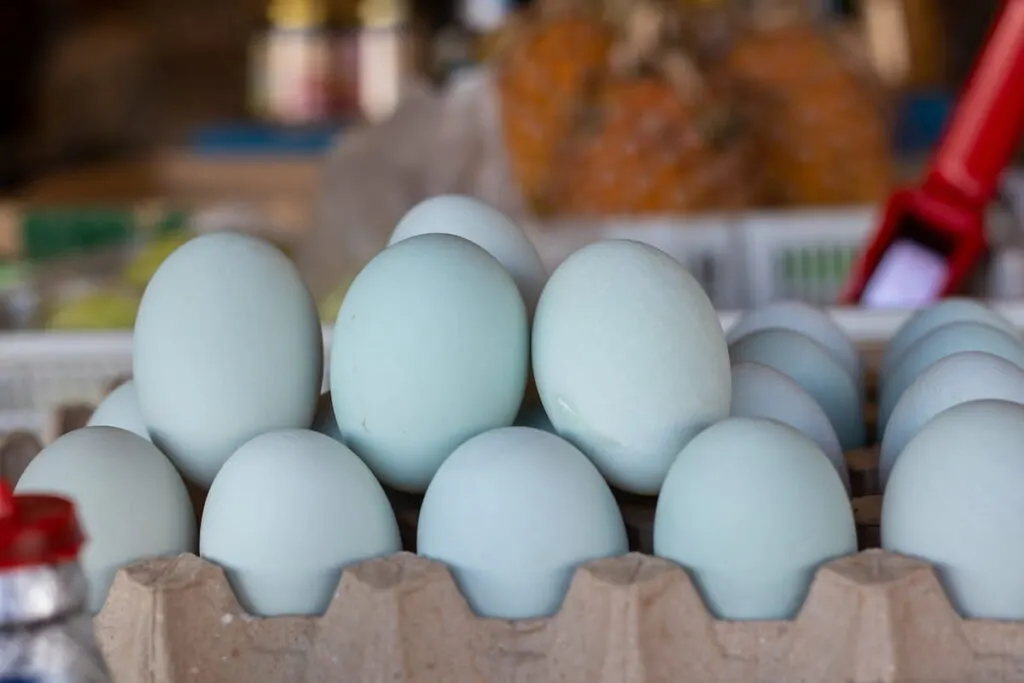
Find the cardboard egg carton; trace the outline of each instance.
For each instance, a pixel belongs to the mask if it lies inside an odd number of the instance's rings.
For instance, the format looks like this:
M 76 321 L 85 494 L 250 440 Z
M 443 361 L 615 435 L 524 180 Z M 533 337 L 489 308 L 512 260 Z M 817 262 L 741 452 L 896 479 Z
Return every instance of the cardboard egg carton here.
M 139 562 L 120 571 L 102 611 L 93 624 L 116 683 L 323 683 L 341 681 L 412 683 L 644 683 L 667 682 L 803 683 L 848 681 L 857 683 L 1024 682 L 1024 624 L 963 620 L 955 614 L 929 564 L 872 548 L 821 567 L 799 615 L 794 621 L 726 622 L 712 619 L 685 570 L 651 554 L 655 500 L 616 492 L 634 552 L 627 556 L 591 562 L 579 568 L 561 611 L 553 618 L 512 622 L 475 617 L 445 566 L 407 552 L 346 568 L 328 611 L 321 617 L 255 618 L 244 613 L 219 567 L 191 554 Z M 861 548 L 877 547 L 881 498 L 878 494 L 877 447 L 847 453 Z M 0 466 L 12 474 L 42 448 L 38 440 L 28 434 L 10 434 L 0 444 Z M 390 492 L 407 550 L 413 550 L 420 497 Z M 53 423 L 58 433 L 84 425 L 92 409 L 75 405 L 58 412 Z
M 961 620 L 950 606 L 932 569 L 925 563 L 874 549 L 827 564 L 819 571 L 800 615 L 793 621 L 725 622 L 712 619 L 684 570 L 667 561 L 639 553 L 590 563 L 578 570 L 560 613 L 549 619 L 517 621 L 486 620 L 473 616 L 444 566 L 408 553 L 367 561 L 345 571 L 329 609 L 322 617 L 251 618 L 240 608 L 221 570 L 192 555 L 142 562 L 120 571 L 103 611 L 95 618 L 96 632 L 117 683 L 204 683 L 245 681 L 255 683 L 322 683 L 345 681 L 412 683 L 497 683 L 812 682 L 951 681 L 980 683 L 1024 680 L 1024 625 Z

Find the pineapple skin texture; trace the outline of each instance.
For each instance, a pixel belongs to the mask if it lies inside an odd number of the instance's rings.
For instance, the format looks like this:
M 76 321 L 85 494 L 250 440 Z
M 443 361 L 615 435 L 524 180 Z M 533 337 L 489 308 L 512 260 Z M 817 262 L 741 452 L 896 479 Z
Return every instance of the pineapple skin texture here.
M 578 120 L 592 84 L 604 70 L 613 41 L 612 33 L 600 23 L 583 18 L 565 17 L 521 26 L 503 56 L 498 69 L 498 88 L 501 99 L 502 130 L 510 158 L 513 173 L 528 204 L 538 209 L 548 203 L 552 185 L 556 183 L 561 159 L 566 152 L 567 141 Z
M 757 94 L 758 109 L 763 113 L 755 119 L 757 143 L 764 164 L 763 203 L 773 205 L 829 205 L 871 203 L 883 200 L 891 188 L 893 174 L 887 122 L 877 97 L 843 62 L 829 38 L 811 25 L 798 24 L 747 35 L 736 43 L 721 67 Z
M 813 25 L 797 24 L 739 35 L 723 59 L 708 72 L 705 96 L 689 101 L 656 75 L 613 75 L 608 65 L 617 34 L 606 24 L 591 16 L 569 16 L 526 20 L 518 27 L 497 65 L 502 130 L 513 174 L 527 202 L 539 216 L 588 216 L 686 213 L 762 206 L 851 204 L 881 201 L 890 188 L 892 175 L 887 123 L 876 98 L 843 61 L 832 42 Z M 725 137 L 707 135 L 707 121 L 742 112 L 742 126 Z

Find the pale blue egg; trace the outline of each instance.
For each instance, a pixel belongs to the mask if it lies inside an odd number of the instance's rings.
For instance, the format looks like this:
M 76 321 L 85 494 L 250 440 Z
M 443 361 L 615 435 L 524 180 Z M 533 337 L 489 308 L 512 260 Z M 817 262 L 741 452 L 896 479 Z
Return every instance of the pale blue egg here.
M 866 432 L 862 401 L 857 387 L 852 378 L 827 349 L 811 339 L 794 331 L 781 329 L 767 329 L 741 337 L 729 347 L 733 363 L 752 362 L 771 367 L 794 380 L 816 400 L 828 417 L 845 451 L 865 446 Z
M 413 236 L 434 233 L 450 234 L 465 238 L 481 247 L 497 259 L 509 272 L 518 286 L 529 311 L 533 311 L 547 277 L 545 268 L 536 249 L 522 229 L 506 215 L 479 199 L 461 195 L 440 195 L 426 199 L 409 210 L 399 222 L 391 236 L 389 245 Z
M 147 440 L 151 440 L 139 407 L 137 394 L 132 380 L 128 380 L 117 387 L 106 396 L 90 417 L 87 426 L 112 426 L 127 430 L 138 435 Z
M 885 429 L 880 448 L 879 476 L 884 487 L 898 457 L 909 442 L 930 420 L 943 411 L 961 403 L 983 399 L 1002 399 L 1024 404 L 1024 370 L 1009 361 L 988 353 L 969 351 L 952 354 L 934 363 L 913 382 L 897 401 Z
M 294 265 L 277 248 L 255 237 L 226 232 L 208 234 L 192 239 L 172 253 L 159 267 L 142 296 L 135 327 L 133 346 L 133 373 L 140 409 L 150 435 L 184 475 L 202 487 L 208 487 L 227 458 L 245 442 L 269 430 L 308 427 L 312 422 L 322 382 L 323 337 L 314 301 Z
M 482 617 L 520 619 L 552 616 L 562 604 L 577 567 L 591 560 L 625 554 L 628 550 L 626 530 L 614 496 L 595 466 L 574 446 L 556 435 L 526 427 L 507 427 L 475 436 L 455 450 L 439 469 L 425 495 L 419 517 L 417 545 L 419 553 L 447 564 L 472 609 Z
M 262 616 L 322 614 L 329 606 L 345 566 L 374 557 L 391 555 L 402 550 L 397 520 L 384 491 L 365 464 L 346 445 L 311 430 L 284 430 L 266 433 L 246 443 L 228 459 L 212 485 L 205 503 L 200 536 L 201 555 L 223 567 L 241 605 L 251 614 Z
M 330 391 L 337 423 L 345 443 L 364 459 L 383 482 L 401 491 L 423 492 L 447 455 L 475 434 L 513 423 L 523 399 L 528 373 L 529 337 L 526 307 L 512 278 L 495 258 L 468 240 L 448 234 L 426 234 L 399 241 L 376 256 L 352 282 L 335 322 L 330 363 Z
M 106 426 L 91 426 L 67 433 L 42 450 L 29 464 L 16 485 L 16 494 L 55 493 L 72 499 L 87 539 L 79 558 L 89 586 L 88 607 L 93 614 L 100 612 L 117 571 L 126 566 L 145 559 L 196 551 L 197 534 L 195 513 L 186 486 L 168 458 L 149 441 L 124 429 Z
M 897 402 L 910 385 L 925 371 L 936 362 L 955 353 L 970 351 L 985 352 L 1002 358 L 1024 369 L 1024 345 L 1014 336 L 1002 330 L 987 324 L 968 322 L 961 322 L 945 325 L 935 329 L 920 339 L 904 353 L 897 366 L 888 377 L 884 378 L 880 393 L 878 408 L 878 432 L 884 435 L 888 422 Z
M 879 369 L 880 376 L 882 383 L 895 370 L 903 355 L 918 341 L 936 329 L 952 323 L 969 322 L 986 325 L 1000 329 L 1012 335 L 1016 335 L 1016 331 L 1009 321 L 983 303 L 974 299 L 955 297 L 945 299 L 933 305 L 916 312 L 902 325 L 887 343 Z
M 980 400 L 961 403 L 938 414 L 909 441 L 892 469 L 884 497 L 881 516 L 881 541 L 886 550 L 931 561 L 954 608 L 967 619 L 1024 620 L 1024 498 L 1021 494 L 1021 483 L 1024 479 L 1024 405 L 1002 400 Z
M 862 392 L 863 390 L 863 372 L 859 352 L 854 344 L 838 324 L 824 311 L 802 302 L 789 300 L 771 302 L 747 312 L 727 331 L 727 340 L 730 345 L 747 335 L 767 329 L 787 329 L 805 335 L 825 347 L 850 375 Z
M 654 525 L 654 553 L 678 563 L 689 571 L 710 612 L 719 619 L 738 620 L 793 619 L 801 607 L 817 569 L 825 562 L 857 551 L 856 529 L 847 493 L 832 463 L 815 443 L 795 429 L 769 419 L 729 418 L 706 429 L 685 447 L 670 469 L 658 500 Z
M 815 399 L 794 380 L 771 367 L 755 363 L 743 362 L 732 366 L 732 390 L 731 417 L 769 418 L 793 427 L 813 440 L 822 450 L 836 469 L 848 491 L 850 486 L 848 469 L 841 444 L 827 415 Z
M 607 240 L 584 247 L 567 258 L 550 277 L 538 304 L 533 329 L 533 369 L 542 405 L 558 432 L 586 453 L 614 486 L 638 494 L 656 494 L 669 467 L 682 447 L 706 426 L 728 415 L 731 384 L 728 352 L 718 315 L 697 281 L 675 260 L 655 247 L 628 240 Z

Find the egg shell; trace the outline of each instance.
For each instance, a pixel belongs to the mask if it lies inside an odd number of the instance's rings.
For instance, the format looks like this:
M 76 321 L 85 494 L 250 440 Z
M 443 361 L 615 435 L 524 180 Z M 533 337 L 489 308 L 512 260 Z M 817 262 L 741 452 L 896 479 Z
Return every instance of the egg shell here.
M 204 509 L 200 537 L 201 555 L 223 567 L 241 605 L 251 614 L 262 616 L 322 614 L 328 608 L 345 565 L 402 550 L 396 518 L 384 491 L 367 466 L 347 447 L 328 436 L 308 430 L 283 430 L 264 434 L 246 443 L 228 459 L 211 488 Z
M 41 451 L 29 464 L 16 485 L 16 494 L 55 493 L 72 499 L 87 540 L 80 555 L 80 562 L 89 585 L 88 608 L 94 614 L 101 610 L 117 570 L 136 561 L 157 556 L 171 556 L 196 550 L 196 523 L 195 514 L 183 481 L 168 459 L 149 441 L 127 430 L 106 426 L 91 426 L 65 434 Z
M 462 237 L 480 246 L 493 256 L 508 270 L 519 289 L 528 309 L 532 314 L 547 277 L 547 272 L 535 247 L 521 228 L 507 216 L 492 206 L 475 198 L 461 195 L 439 195 L 422 201 L 407 212 L 397 225 L 390 238 L 389 245 L 413 236 L 432 233 L 444 233 Z
M 746 313 L 727 332 L 726 338 L 730 345 L 744 336 L 767 329 L 778 328 L 792 330 L 810 338 L 825 347 L 849 374 L 861 392 L 863 392 L 863 373 L 861 361 L 857 348 L 835 321 L 824 311 L 799 301 L 784 300 L 769 303 Z
M 927 423 L 907 445 L 893 467 L 883 501 L 881 517 L 882 544 L 885 549 L 931 561 L 955 610 L 968 619 L 1024 620 L 1024 497 L 1020 493 L 1024 476 L 1024 405 L 1002 400 L 981 400 L 962 403 L 946 410 Z
M 379 479 L 398 490 L 422 493 L 445 458 L 466 439 L 488 430 L 512 424 L 523 400 L 529 364 L 529 332 L 525 305 L 511 277 L 496 259 L 468 240 L 447 234 L 429 234 L 408 238 L 387 248 L 371 261 L 354 280 L 339 312 L 332 340 L 330 384 L 336 419 L 345 443 L 369 464 Z
M 883 487 L 887 481 L 893 466 L 907 444 L 923 427 L 928 421 L 943 411 L 961 403 L 982 399 L 1000 399 L 1024 404 L 1024 370 L 1003 358 L 983 352 L 961 352 L 946 357 L 934 363 L 917 378 L 897 401 L 887 425 L 880 447 L 879 474 Z
M 985 352 L 1002 358 L 1024 369 L 1024 345 L 1015 337 L 999 329 L 986 324 L 967 322 L 950 324 L 937 328 L 917 341 L 903 356 L 898 366 L 882 385 L 878 403 L 878 429 L 880 434 L 884 434 L 895 405 L 906 390 L 921 374 L 937 361 L 959 352 L 972 351 Z
M 160 266 L 143 294 L 134 330 L 133 351 L 134 381 L 143 418 L 155 443 L 167 454 L 185 477 L 207 488 L 223 463 L 241 444 L 266 431 L 310 426 L 322 383 L 323 347 L 322 334 L 314 301 L 294 266 L 279 250 L 258 238 L 227 232 L 201 235 L 175 250 Z
M 849 473 L 843 451 L 835 430 L 821 406 L 797 382 L 773 368 L 755 363 L 744 362 L 732 366 L 732 390 L 731 417 L 765 418 L 772 419 L 793 427 L 814 441 L 822 450 L 836 469 L 846 489 L 850 489 Z
M 312 430 L 328 436 L 338 441 L 343 442 L 342 436 L 335 417 L 333 405 L 331 398 L 330 391 L 322 393 L 317 405 L 317 410 L 313 421 Z
M 124 382 L 110 392 L 97 407 L 90 417 L 86 426 L 105 426 L 118 427 L 131 432 L 147 440 L 151 440 L 139 407 L 138 398 L 133 381 L 129 380 Z
M 657 493 L 671 463 L 685 444 L 704 427 L 728 415 L 731 385 L 728 351 L 718 316 L 699 284 L 678 262 L 654 247 L 628 240 L 608 240 L 589 245 L 569 256 L 552 274 L 538 304 L 533 330 L 533 371 L 543 406 L 555 429 L 589 456 L 613 485 L 635 494 Z
M 823 346 L 802 334 L 785 329 L 767 329 L 741 337 L 729 349 L 733 363 L 752 362 L 771 367 L 794 380 L 822 407 L 834 429 L 844 450 L 856 449 L 865 445 L 866 430 L 860 393 L 850 376 Z
M 955 297 L 942 300 L 934 305 L 917 311 L 898 329 L 886 346 L 879 368 L 879 374 L 883 380 L 894 372 L 903 355 L 918 341 L 939 327 L 958 322 L 970 322 L 992 326 L 1014 336 L 1017 332 L 1009 321 L 983 303 L 973 299 Z
M 455 450 L 440 468 L 425 495 L 420 512 L 417 545 L 420 554 L 447 564 L 472 609 L 483 617 L 518 619 L 550 616 L 560 608 L 577 566 L 590 560 L 624 554 L 628 551 L 626 530 L 614 496 L 596 468 L 578 449 L 556 435 L 527 427 L 507 427 L 476 436 Z
M 857 540 L 852 511 L 846 491 L 833 465 L 813 441 L 791 427 L 767 419 L 729 418 L 708 428 L 689 443 L 672 466 L 658 500 L 654 524 L 654 553 L 679 563 L 689 571 L 710 612 L 718 618 L 736 620 L 791 619 L 800 610 L 818 566 L 834 558 L 857 552 Z

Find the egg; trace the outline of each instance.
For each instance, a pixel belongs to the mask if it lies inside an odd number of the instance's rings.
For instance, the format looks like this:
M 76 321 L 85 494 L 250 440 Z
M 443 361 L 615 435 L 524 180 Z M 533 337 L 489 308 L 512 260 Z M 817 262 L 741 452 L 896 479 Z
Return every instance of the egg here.
M 913 382 L 897 401 L 887 425 L 881 444 L 879 472 L 881 481 L 884 486 L 897 459 L 912 437 L 917 434 L 928 421 L 943 411 L 958 404 L 979 399 L 1001 399 L 1024 404 L 1024 370 L 1003 358 L 988 353 L 968 351 L 950 355 L 934 363 Z
M 293 264 L 278 249 L 254 237 L 226 232 L 201 235 L 178 248 L 161 264 L 144 292 L 133 332 L 133 375 L 142 416 L 155 443 L 167 454 L 185 477 L 207 488 L 223 463 L 241 444 L 266 431 L 289 428 L 305 428 L 311 425 L 322 382 L 322 334 L 314 301 Z
M 880 434 L 884 434 L 893 409 L 904 392 L 921 374 L 937 361 L 952 354 L 967 351 L 985 352 L 1002 358 L 1024 369 L 1024 345 L 1015 337 L 1002 330 L 985 324 L 967 322 L 953 323 L 937 328 L 917 341 L 902 357 L 898 365 L 891 375 L 883 379 L 878 404 L 878 429 Z
M 784 300 L 773 302 L 744 314 L 727 332 L 727 341 L 730 345 L 743 337 L 766 329 L 781 328 L 800 333 L 821 344 L 840 364 L 848 373 L 860 389 L 862 389 L 862 366 L 857 348 L 835 321 L 824 311 L 799 301 Z
M 282 430 L 262 434 L 239 448 L 223 466 L 206 498 L 200 534 L 200 555 L 222 567 L 242 606 L 252 615 L 265 616 L 322 614 L 330 604 L 345 565 L 402 550 L 396 518 L 383 489 L 366 465 L 349 448 L 325 435 L 308 430 Z
M 79 559 L 88 583 L 88 609 L 95 614 L 102 608 L 115 575 L 120 568 L 143 559 L 196 551 L 196 517 L 183 481 L 168 459 L 149 441 L 125 429 L 106 426 L 90 426 L 65 434 L 45 448 L 31 461 L 17 484 L 16 494 L 55 493 L 72 499 L 87 540 Z
M 151 440 L 148 431 L 141 414 L 133 381 L 129 380 L 124 382 L 109 393 L 97 407 L 87 422 L 87 426 L 105 426 L 118 427 L 136 434 L 147 440 Z
M 688 569 L 710 612 L 718 619 L 740 620 L 792 619 L 801 608 L 816 570 L 826 561 L 858 551 L 852 510 L 845 489 L 832 463 L 814 442 L 791 427 L 767 419 L 729 418 L 709 427 L 686 446 L 671 467 L 658 500 L 654 523 L 654 552 Z
M 845 487 L 850 490 L 849 475 L 843 451 L 835 430 L 821 406 L 795 381 L 773 368 L 755 363 L 745 362 L 732 366 L 732 388 L 731 417 L 768 418 L 791 426 L 810 438 L 819 446 L 836 469 Z
M 770 367 L 793 379 L 819 403 L 835 430 L 844 451 L 865 446 L 866 432 L 861 397 L 856 385 L 842 366 L 822 345 L 797 332 L 781 329 L 767 329 L 741 337 L 728 349 L 734 363 L 752 362 Z
M 465 440 L 477 434 L 513 423 L 524 397 L 529 363 L 529 333 L 526 309 L 515 283 L 499 262 L 480 247 L 463 238 L 445 234 L 426 234 L 402 240 L 380 253 L 355 278 L 340 309 L 333 333 L 330 367 L 331 394 L 337 423 L 344 442 L 366 461 L 380 480 L 401 491 L 423 492 L 444 459 Z
M 889 376 L 895 369 L 904 353 L 919 340 L 938 328 L 952 323 L 969 322 L 991 326 L 1013 335 L 1017 334 L 1012 324 L 1001 315 L 977 300 L 965 298 L 949 298 L 914 313 L 896 332 L 886 346 L 879 368 L 879 373 L 882 378 Z
M 614 486 L 639 494 L 656 494 L 671 463 L 684 445 L 706 426 L 728 415 L 731 386 L 729 359 L 722 328 L 712 304 L 695 279 L 677 261 L 654 247 L 628 240 L 608 240 L 589 245 L 569 256 L 552 274 L 539 300 L 533 327 L 533 370 L 542 404 L 557 432 L 585 452 Z
M 333 404 L 331 400 L 331 394 L 329 391 L 323 393 L 318 401 L 316 413 L 313 421 L 312 430 L 328 436 L 339 441 L 343 441 L 334 413 Z
M 1021 494 L 1021 483 L 1024 479 L 1024 405 L 1000 400 L 979 400 L 958 404 L 934 417 L 909 441 L 891 471 L 881 511 L 881 541 L 886 550 L 931 561 L 954 608 L 967 619 L 1024 620 L 1024 498 Z
M 413 236 L 432 233 L 445 233 L 462 237 L 480 246 L 494 257 L 508 270 L 518 287 L 529 311 L 533 311 L 547 277 L 547 272 L 536 249 L 523 230 L 507 216 L 488 204 L 472 197 L 457 195 L 441 195 L 426 199 L 415 206 L 400 220 L 391 236 L 389 245 Z
M 507 427 L 475 436 L 456 449 L 439 469 L 425 495 L 419 517 L 417 544 L 419 554 L 446 563 L 471 608 L 480 616 L 507 620 L 552 616 L 561 606 L 577 566 L 590 560 L 624 554 L 629 550 L 625 527 L 612 492 L 593 464 L 576 448 L 556 435 L 527 427 Z

